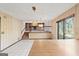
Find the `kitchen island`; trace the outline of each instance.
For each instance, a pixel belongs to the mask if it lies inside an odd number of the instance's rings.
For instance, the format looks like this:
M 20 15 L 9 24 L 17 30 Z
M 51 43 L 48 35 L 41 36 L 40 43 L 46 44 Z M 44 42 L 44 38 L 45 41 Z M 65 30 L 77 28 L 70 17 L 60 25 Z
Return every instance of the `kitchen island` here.
M 33 32 L 29 32 L 29 38 L 31 39 L 40 38 L 38 39 L 42 38 L 45 39 L 43 38 L 47 39 L 45 38 L 49 39 L 53 37 L 51 37 L 51 32 L 41 31 L 31 31 Z

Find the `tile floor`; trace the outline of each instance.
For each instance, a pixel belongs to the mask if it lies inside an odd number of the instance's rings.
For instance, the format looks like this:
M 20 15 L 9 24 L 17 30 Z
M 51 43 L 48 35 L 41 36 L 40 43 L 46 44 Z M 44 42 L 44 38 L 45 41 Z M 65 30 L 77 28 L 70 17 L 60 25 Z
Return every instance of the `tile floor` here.
M 8 53 L 9 56 L 28 56 L 29 53 L 31 48 L 32 48 L 33 42 L 33 40 L 21 40 L 21 41 L 17 43 L 9 48 L 3 51 L 2 53 Z

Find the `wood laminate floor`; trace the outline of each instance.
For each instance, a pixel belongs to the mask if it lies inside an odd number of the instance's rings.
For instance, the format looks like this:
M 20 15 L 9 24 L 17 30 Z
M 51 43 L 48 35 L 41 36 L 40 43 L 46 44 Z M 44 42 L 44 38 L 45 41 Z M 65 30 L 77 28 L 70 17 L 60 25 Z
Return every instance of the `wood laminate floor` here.
M 30 56 L 73 56 L 77 55 L 75 56 L 79 55 L 79 40 L 73 39 L 68 39 L 64 40 L 35 40 L 32 47 L 30 52 L 29 55 Z

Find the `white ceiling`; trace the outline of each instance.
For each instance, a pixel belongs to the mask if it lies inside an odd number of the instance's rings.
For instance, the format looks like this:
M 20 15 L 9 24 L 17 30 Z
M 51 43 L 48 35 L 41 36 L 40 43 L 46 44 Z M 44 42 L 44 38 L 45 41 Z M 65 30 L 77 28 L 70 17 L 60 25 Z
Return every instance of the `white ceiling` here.
M 41 20 L 50 20 L 54 17 L 58 16 L 59 15 L 70 8 L 76 4 L 72 3 L 39 3 L 41 4 L 37 3 L 32 3 L 34 4 L 30 3 L 3 3 L 1 4 L 0 2 L 0 10 L 5 12 L 21 20 L 34 20 L 32 19 Z M 33 12 L 32 7 L 32 6 L 36 6 L 36 13 Z

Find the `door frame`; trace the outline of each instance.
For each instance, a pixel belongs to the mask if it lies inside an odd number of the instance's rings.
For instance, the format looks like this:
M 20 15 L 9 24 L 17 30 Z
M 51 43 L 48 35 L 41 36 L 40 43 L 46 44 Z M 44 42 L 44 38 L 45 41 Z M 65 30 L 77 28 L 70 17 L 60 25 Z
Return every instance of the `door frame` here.
M 1 15 L 0 17 L 0 53 L 1 51 Z

